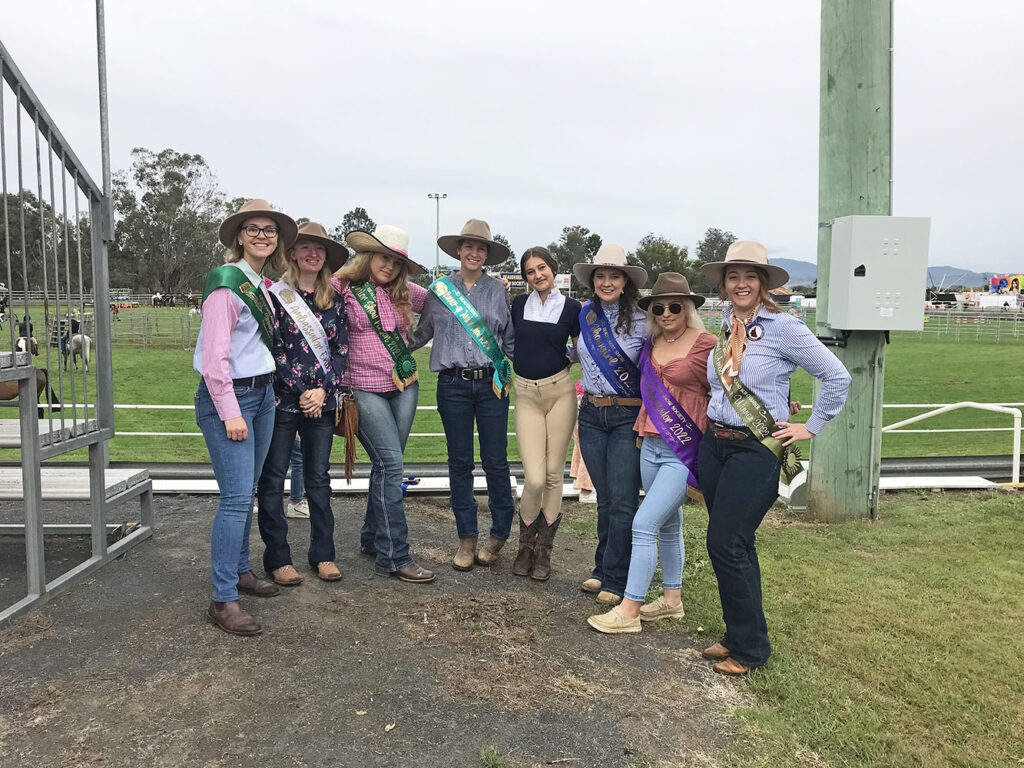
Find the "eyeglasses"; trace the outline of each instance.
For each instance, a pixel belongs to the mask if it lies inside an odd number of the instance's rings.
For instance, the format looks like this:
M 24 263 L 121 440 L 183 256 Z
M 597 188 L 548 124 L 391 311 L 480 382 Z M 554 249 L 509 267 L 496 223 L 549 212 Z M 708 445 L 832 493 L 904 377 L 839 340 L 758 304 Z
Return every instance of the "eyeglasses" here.
M 666 310 L 671 314 L 676 315 L 680 314 L 683 308 L 682 304 L 678 302 L 673 302 L 668 305 L 660 304 L 654 304 L 651 308 L 652 313 L 656 316 L 660 316 L 666 312 Z
M 259 227 L 254 225 L 248 225 L 242 228 L 245 233 L 252 238 L 256 238 L 261 232 L 267 239 L 272 239 L 277 237 L 279 230 L 277 226 L 271 225 L 263 227 Z

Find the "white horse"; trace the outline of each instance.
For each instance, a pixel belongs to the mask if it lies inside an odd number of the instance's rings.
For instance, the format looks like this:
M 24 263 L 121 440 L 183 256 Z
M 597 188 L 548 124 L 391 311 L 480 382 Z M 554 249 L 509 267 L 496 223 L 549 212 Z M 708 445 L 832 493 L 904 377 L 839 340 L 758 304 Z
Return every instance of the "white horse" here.
M 87 335 L 79 333 L 71 336 L 68 347 L 73 366 L 77 367 L 77 358 L 82 358 L 85 371 L 88 371 L 91 358 L 92 339 Z
M 39 354 L 37 341 L 34 336 L 30 338 L 22 336 L 17 339 L 15 346 L 15 352 L 25 352 L 31 350 L 32 355 L 36 356 Z
M 189 311 L 189 318 L 197 317 L 201 317 L 201 313 L 200 309 L 196 307 L 192 307 Z

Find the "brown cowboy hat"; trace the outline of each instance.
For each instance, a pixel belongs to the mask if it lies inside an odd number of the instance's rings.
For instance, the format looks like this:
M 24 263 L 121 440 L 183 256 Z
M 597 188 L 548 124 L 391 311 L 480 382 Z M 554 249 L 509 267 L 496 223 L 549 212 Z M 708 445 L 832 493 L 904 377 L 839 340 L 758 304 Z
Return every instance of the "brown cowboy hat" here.
M 330 238 L 322 225 L 316 222 L 308 221 L 298 227 L 297 236 L 294 245 L 303 240 L 313 242 L 324 246 L 326 250 L 326 263 L 332 273 L 337 272 L 349 257 L 348 249 L 342 244 Z
M 488 255 L 484 262 L 485 265 L 493 265 L 503 263 L 510 255 L 510 251 L 506 246 L 492 239 L 491 231 L 487 222 L 479 219 L 469 219 L 458 235 L 449 235 L 441 236 L 437 241 L 438 246 L 446 253 L 459 260 L 458 245 L 460 240 L 471 239 L 482 241 L 488 245 Z
M 600 268 L 612 267 L 622 271 L 639 289 L 647 282 L 648 274 L 643 267 L 628 264 L 625 250 L 622 246 L 614 243 L 606 243 L 601 245 L 594 258 L 594 263 L 582 262 L 573 265 L 573 274 L 582 285 L 589 286 L 592 273 Z
M 642 310 L 646 311 L 654 299 L 668 296 L 685 298 L 690 300 L 697 309 L 705 303 L 705 298 L 692 293 L 685 277 L 675 272 L 664 272 L 659 275 L 651 291 L 650 295 L 639 299 L 637 303 Z
M 354 230 L 346 236 L 346 243 L 358 253 L 379 253 L 387 255 L 396 255 L 402 258 L 406 263 L 409 274 L 426 274 L 427 270 L 422 266 L 409 258 L 408 253 L 408 234 L 402 229 L 396 226 L 383 224 L 377 226 L 373 234 L 362 230 Z
M 765 287 L 769 290 L 782 286 L 789 280 L 789 273 L 780 267 L 769 264 L 766 247 L 761 243 L 753 241 L 735 241 L 729 247 L 724 261 L 704 264 L 701 268 L 714 285 L 718 285 L 721 281 L 725 268 L 731 266 L 750 265 L 764 270 L 768 276 L 768 283 Z
M 221 244 L 228 248 L 232 247 L 238 230 L 244 221 L 254 217 L 263 216 L 273 219 L 279 227 L 279 239 L 285 248 L 290 247 L 295 241 L 298 229 L 294 220 L 285 214 L 274 210 L 266 200 L 260 199 L 252 199 L 245 202 L 238 211 L 225 219 L 220 226 L 219 237 Z

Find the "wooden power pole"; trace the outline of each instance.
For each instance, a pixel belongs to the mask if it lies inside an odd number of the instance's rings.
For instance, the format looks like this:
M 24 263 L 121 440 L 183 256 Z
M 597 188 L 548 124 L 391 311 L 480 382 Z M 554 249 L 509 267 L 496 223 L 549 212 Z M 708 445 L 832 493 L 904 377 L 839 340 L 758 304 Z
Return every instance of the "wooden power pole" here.
M 889 215 L 891 211 L 891 168 L 892 0 L 822 0 L 821 31 L 818 278 L 817 287 L 816 330 L 820 336 L 840 335 L 827 325 L 831 239 L 830 220 L 847 215 Z M 812 443 L 807 493 L 807 510 L 812 519 L 830 521 L 874 517 L 877 505 L 880 456 L 885 339 L 881 331 L 852 331 L 845 347 L 833 348 L 853 377 L 845 408 Z

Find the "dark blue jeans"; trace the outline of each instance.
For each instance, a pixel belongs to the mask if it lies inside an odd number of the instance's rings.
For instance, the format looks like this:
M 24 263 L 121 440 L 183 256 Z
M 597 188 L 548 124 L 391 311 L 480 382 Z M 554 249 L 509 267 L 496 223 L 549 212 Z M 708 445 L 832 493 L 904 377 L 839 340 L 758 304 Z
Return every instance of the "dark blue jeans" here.
M 404 470 L 403 455 L 415 416 L 419 384 L 415 382 L 401 391 L 396 390 L 382 393 L 355 390 L 354 394 L 359 410 L 358 438 L 372 463 L 366 512 L 360 535 L 360 545 L 363 552 L 376 552 L 376 568 L 392 572 L 404 568 L 414 561 L 409 552 L 407 525 L 402 488 Z
M 228 439 L 225 426 L 217 412 L 205 382 L 201 380 L 194 398 L 196 422 L 204 436 L 220 492 L 219 500 L 211 531 L 211 548 L 213 599 L 224 602 L 238 600 L 237 583 L 239 575 L 250 570 L 249 545 L 252 516 L 253 495 L 271 440 L 274 422 L 274 393 L 272 387 L 234 387 L 234 393 L 248 428 L 248 437 L 241 442 Z
M 436 398 L 446 437 L 451 495 L 450 500 L 460 538 L 476 537 L 478 533 L 477 517 L 478 507 L 473 491 L 474 447 L 474 421 L 478 432 L 481 463 L 487 480 L 488 502 L 492 521 L 490 537 L 503 541 L 508 539 L 514 513 L 507 449 L 509 399 L 495 397 L 490 379 L 467 381 L 439 373 Z
M 602 589 L 620 596 L 624 594 L 629 568 L 632 543 L 632 523 L 638 508 L 641 479 L 640 466 L 640 451 L 636 444 L 637 434 L 632 428 L 640 408 L 618 406 L 596 407 L 584 401 L 579 412 L 578 427 L 580 451 L 597 493 L 598 519 L 598 543 L 592 576 L 602 582 Z
M 707 548 L 717 579 L 726 631 L 721 643 L 729 649 L 731 657 L 744 666 L 755 667 L 763 665 L 772 653 L 762 603 L 761 578 L 755 542 L 756 530 L 778 496 L 780 462 L 768 448 L 753 440 L 726 440 L 717 438 L 709 427 L 704 435 L 699 448 L 700 481 L 709 513 Z
M 271 445 L 258 484 L 258 526 L 265 545 L 263 560 L 265 570 L 269 572 L 293 562 L 287 540 L 288 524 L 284 512 L 284 481 L 296 435 L 299 434 L 303 457 L 303 473 L 306 496 L 310 512 L 310 542 L 307 561 L 312 565 L 335 559 L 334 530 L 334 517 L 330 506 L 331 494 L 329 467 L 335 411 L 324 411 L 320 418 L 307 418 L 300 414 L 277 409 Z

